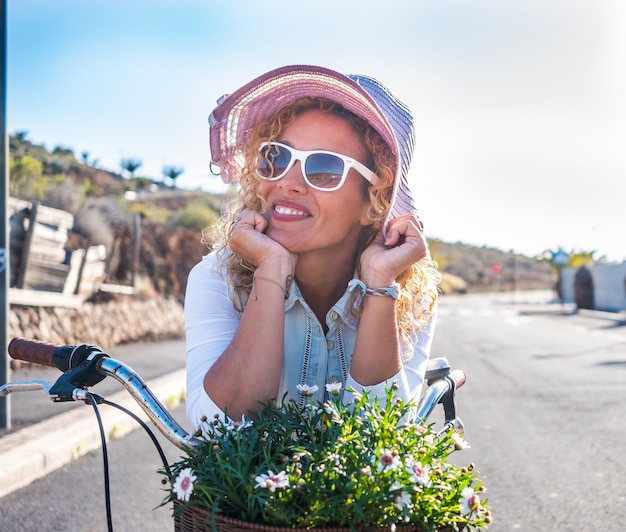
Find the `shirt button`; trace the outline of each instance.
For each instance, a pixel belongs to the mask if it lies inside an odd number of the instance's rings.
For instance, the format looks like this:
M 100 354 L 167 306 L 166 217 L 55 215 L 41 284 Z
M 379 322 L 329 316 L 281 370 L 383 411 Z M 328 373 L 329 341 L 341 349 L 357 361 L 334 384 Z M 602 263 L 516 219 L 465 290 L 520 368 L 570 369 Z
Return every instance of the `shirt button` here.
M 335 344 L 331 341 L 328 341 L 327 344 L 328 351 L 329 350 L 333 349 L 334 345 Z
M 337 320 L 339 316 L 337 312 L 333 311 L 332 311 L 330 315 L 330 319 L 333 321 L 335 321 Z
M 339 378 L 335 377 L 331 377 L 328 382 L 331 384 L 333 384 L 340 383 L 341 381 Z

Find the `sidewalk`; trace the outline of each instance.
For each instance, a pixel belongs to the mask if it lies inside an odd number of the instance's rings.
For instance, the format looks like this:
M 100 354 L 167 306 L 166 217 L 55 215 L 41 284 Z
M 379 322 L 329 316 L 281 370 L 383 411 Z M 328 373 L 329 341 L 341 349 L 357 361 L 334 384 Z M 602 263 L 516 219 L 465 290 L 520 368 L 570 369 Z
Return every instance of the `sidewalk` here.
M 98 425 L 92 407 L 83 403 L 52 403 L 43 391 L 11 393 L 11 430 L 0 433 L 0 497 L 27 485 L 101 445 Z M 184 347 L 184 340 L 169 340 L 155 343 L 137 343 L 119 346 L 106 350 L 112 358 L 122 361 L 139 374 L 160 401 L 169 409 L 175 408 L 185 394 Z M 107 438 L 120 438 L 138 427 L 137 423 L 123 412 L 101 404 L 100 411 Z M 92 391 L 131 410 L 146 421 L 147 417 L 120 383 L 112 379 L 106 379 L 93 387 Z M 54 383 L 60 373 L 53 368 L 34 366 L 12 372 L 10 381 L 33 380 L 46 380 Z M 187 421 L 178 419 L 182 427 L 189 429 Z
M 578 309 L 574 302 L 568 302 L 562 303 L 557 300 L 555 292 L 548 290 L 538 290 L 534 291 L 519 291 L 515 292 L 498 294 L 498 296 L 503 303 L 513 305 L 521 314 L 548 313 L 561 314 L 565 316 L 570 315 L 577 315 L 599 320 L 610 321 L 619 324 L 626 323 L 626 311 L 614 311 Z

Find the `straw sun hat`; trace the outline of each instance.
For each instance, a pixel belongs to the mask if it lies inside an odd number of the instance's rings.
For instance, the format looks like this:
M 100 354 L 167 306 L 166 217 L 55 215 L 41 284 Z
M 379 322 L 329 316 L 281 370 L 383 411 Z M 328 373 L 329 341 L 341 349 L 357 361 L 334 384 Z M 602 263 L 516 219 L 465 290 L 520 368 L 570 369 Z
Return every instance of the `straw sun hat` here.
M 416 211 L 407 178 L 414 147 L 413 119 L 407 106 L 394 97 L 386 87 L 371 77 L 359 75 L 346 75 L 318 66 L 296 65 L 283 67 L 268 72 L 251 81 L 232 93 L 222 97 L 209 117 L 210 133 L 210 144 L 212 163 L 220 168 L 221 177 L 225 183 L 231 182 L 241 161 L 240 149 L 247 141 L 249 132 L 256 124 L 271 117 L 298 98 L 305 97 L 322 97 L 338 103 L 370 124 L 382 137 L 390 147 L 398 162 L 390 211 L 387 216 L 387 221 L 397 216 Z

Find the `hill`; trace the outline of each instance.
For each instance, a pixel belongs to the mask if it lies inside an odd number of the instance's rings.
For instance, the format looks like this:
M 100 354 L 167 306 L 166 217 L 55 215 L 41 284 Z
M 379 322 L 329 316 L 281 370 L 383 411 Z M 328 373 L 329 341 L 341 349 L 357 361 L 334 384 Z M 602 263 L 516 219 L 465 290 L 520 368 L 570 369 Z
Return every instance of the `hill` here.
M 128 283 L 135 272 L 146 290 L 174 296 L 182 301 L 188 272 L 208 249 L 201 241 L 201 230 L 217 220 L 224 197 L 206 192 L 177 189 L 170 169 L 170 183 L 137 175 L 140 165 L 133 169 L 133 164 L 126 164 L 128 176 L 98 168 L 97 161 L 90 160 L 88 153 L 83 153 L 79 162 L 70 148 L 58 146 L 51 151 L 28 140 L 25 131 L 10 136 L 10 195 L 71 212 L 76 218 L 68 243 L 69 251 L 88 245 L 104 244 L 110 257 L 107 274 L 109 282 Z M 429 241 L 432 256 L 439 264 L 444 277 L 442 288 L 443 293 L 459 292 L 544 289 L 553 286 L 554 280 L 549 262 L 492 248 L 471 246 L 460 242 L 449 243 L 433 239 Z M 133 247 L 133 237 L 139 230 L 141 235 L 139 249 Z M 133 270 L 138 252 L 138 272 Z
M 465 290 L 457 284 L 457 288 L 447 291 L 476 292 L 549 289 L 553 288 L 556 277 L 549 261 L 533 257 L 529 257 L 485 246 L 479 247 L 466 244 L 461 242 L 449 243 L 432 238 L 429 242 L 432 255 L 439 265 L 440 271 L 447 275 L 448 279 L 444 283 L 444 293 L 446 289 L 446 282 L 451 283 L 453 278 L 460 279 L 467 285 Z

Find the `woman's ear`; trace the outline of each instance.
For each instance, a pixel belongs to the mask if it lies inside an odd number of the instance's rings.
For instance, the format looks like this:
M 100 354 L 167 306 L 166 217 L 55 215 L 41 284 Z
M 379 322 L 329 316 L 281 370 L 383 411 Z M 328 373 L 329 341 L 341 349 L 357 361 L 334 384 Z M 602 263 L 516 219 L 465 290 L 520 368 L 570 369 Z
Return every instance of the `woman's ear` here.
M 369 209 L 370 207 L 369 202 L 364 204 L 360 220 L 360 224 L 363 226 L 370 226 L 375 222 L 370 218 L 369 213 Z
M 370 185 L 365 179 L 361 179 L 361 189 L 362 211 L 360 220 L 360 224 L 365 227 L 371 226 L 374 222 L 369 215 L 371 204 Z

